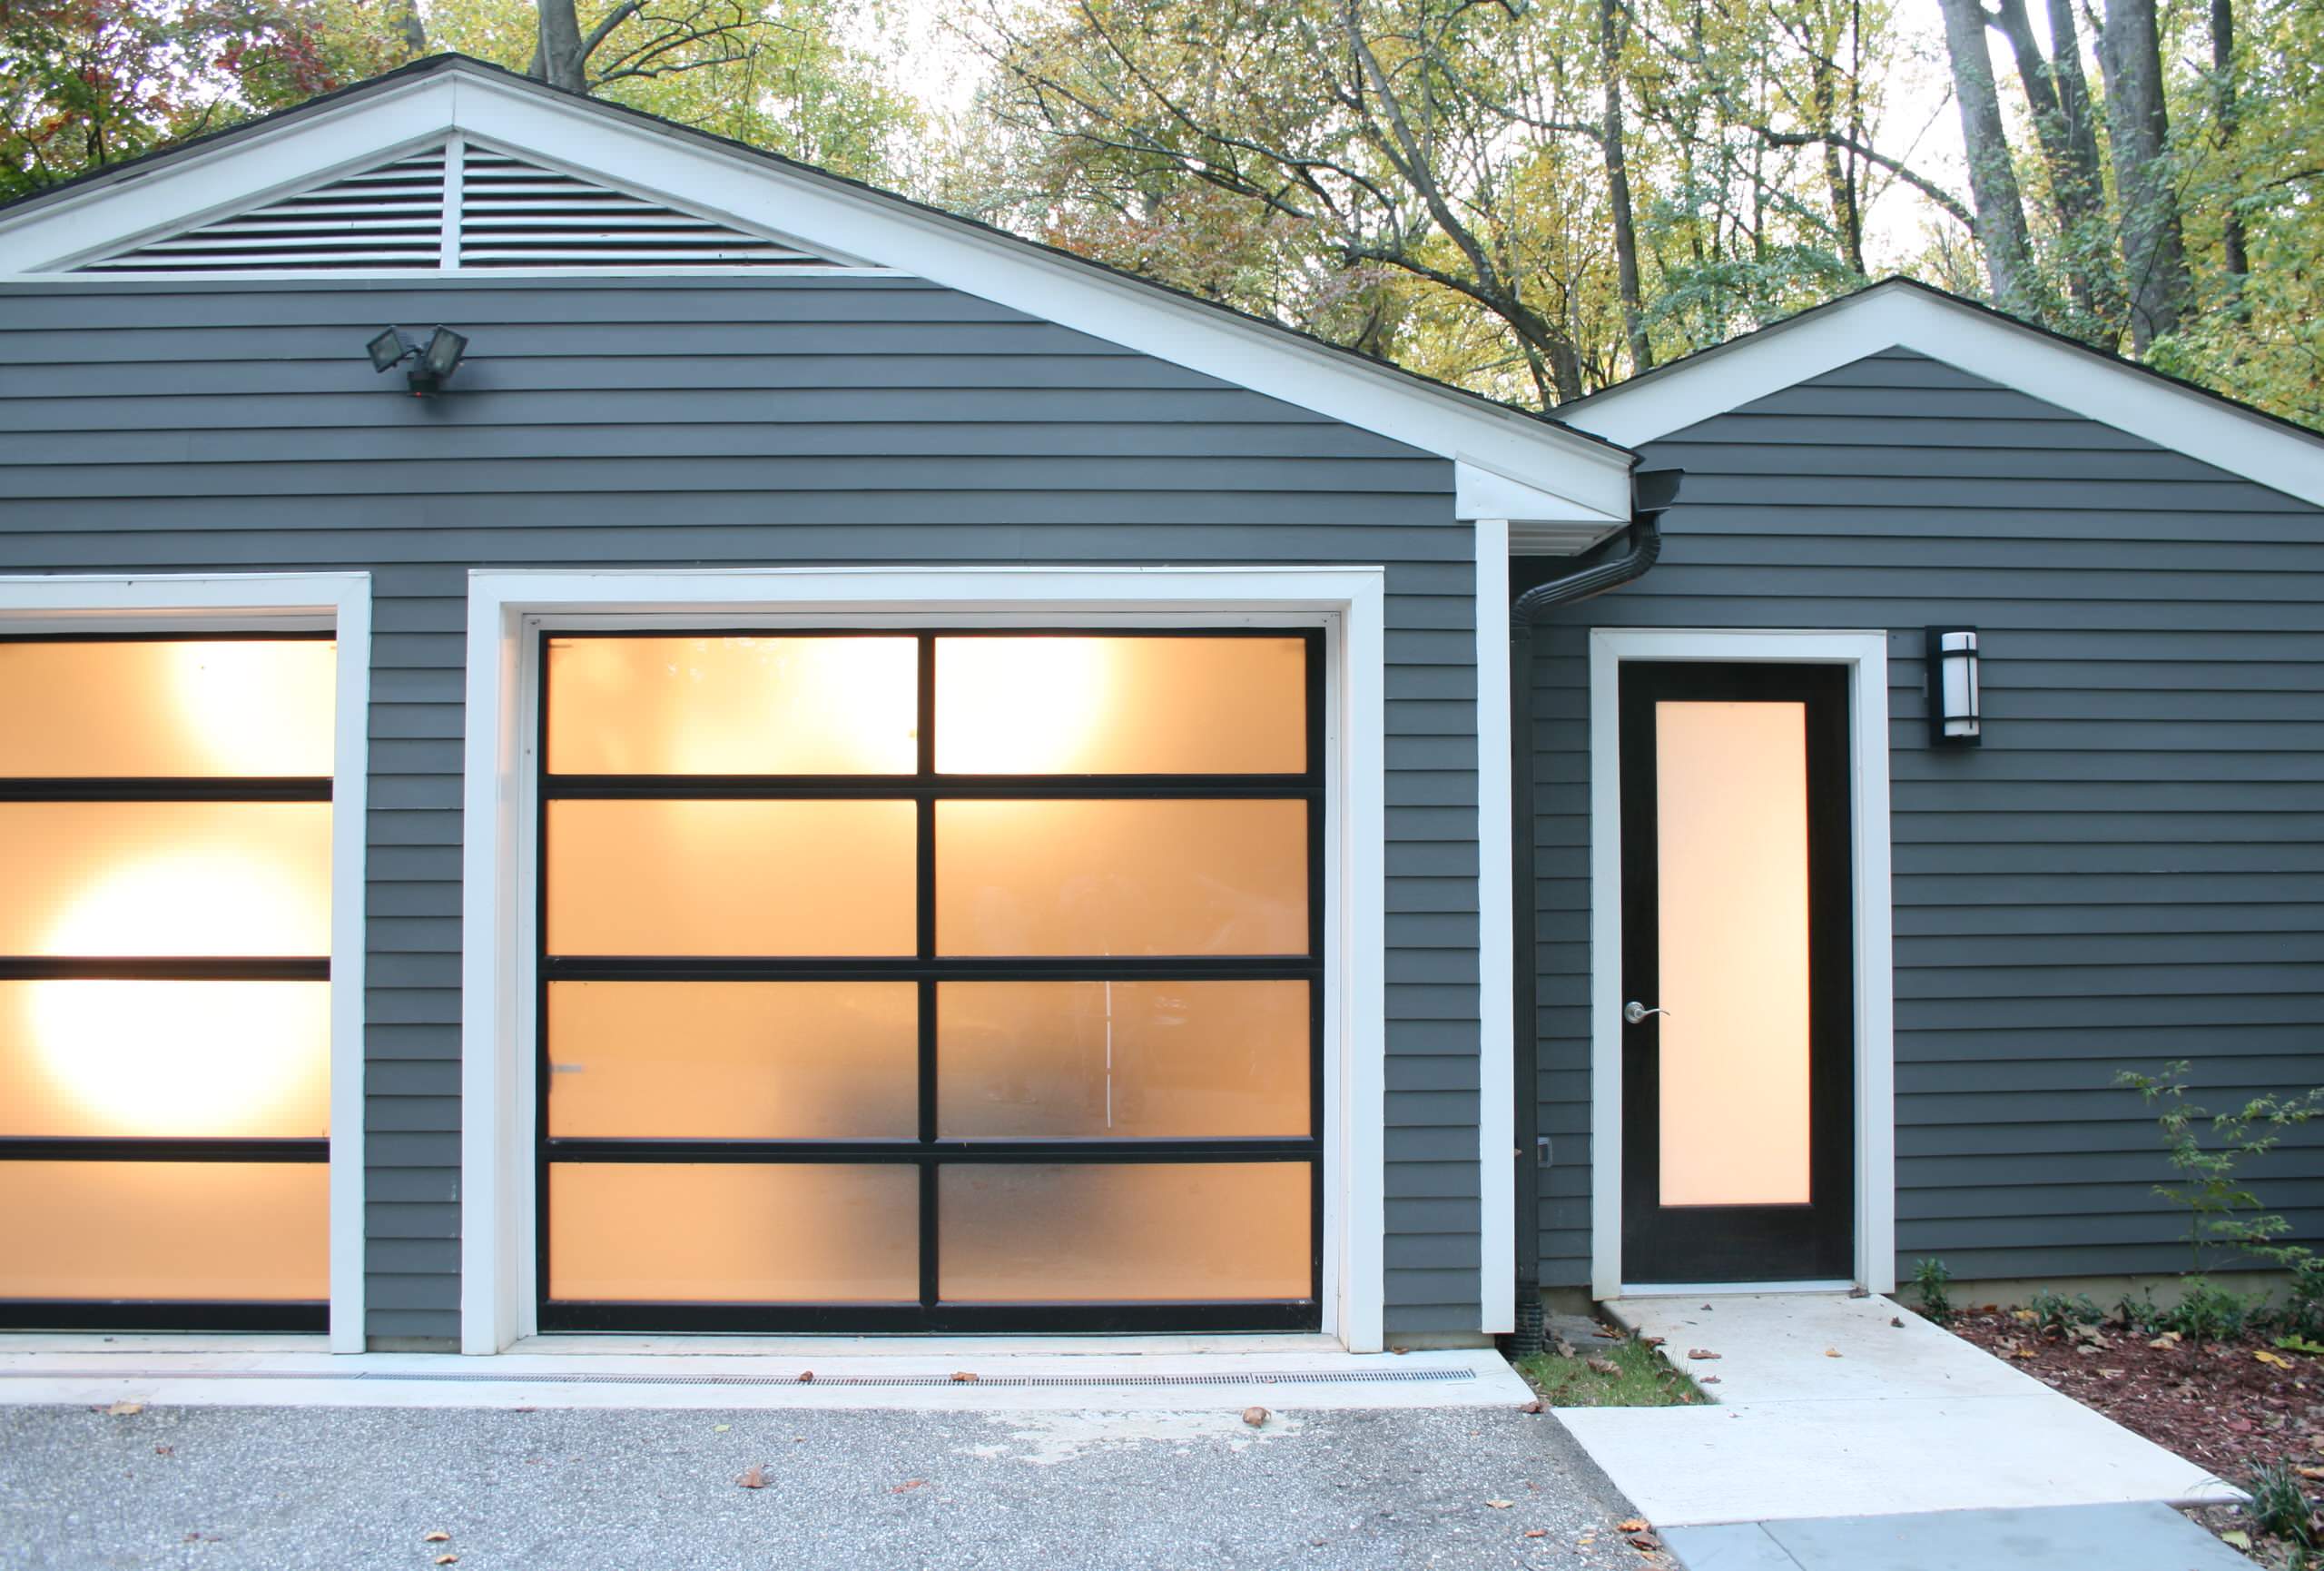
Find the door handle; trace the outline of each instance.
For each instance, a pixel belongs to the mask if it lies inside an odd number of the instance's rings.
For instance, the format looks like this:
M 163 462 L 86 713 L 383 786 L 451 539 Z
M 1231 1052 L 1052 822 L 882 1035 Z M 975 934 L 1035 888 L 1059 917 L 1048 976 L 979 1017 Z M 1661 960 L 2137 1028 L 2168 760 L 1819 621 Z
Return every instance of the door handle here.
M 1669 1011 L 1659 1006 L 1649 1008 L 1633 1000 L 1623 1006 L 1622 1016 L 1626 1023 L 1635 1026 L 1641 1023 L 1650 1016 L 1670 1014 Z

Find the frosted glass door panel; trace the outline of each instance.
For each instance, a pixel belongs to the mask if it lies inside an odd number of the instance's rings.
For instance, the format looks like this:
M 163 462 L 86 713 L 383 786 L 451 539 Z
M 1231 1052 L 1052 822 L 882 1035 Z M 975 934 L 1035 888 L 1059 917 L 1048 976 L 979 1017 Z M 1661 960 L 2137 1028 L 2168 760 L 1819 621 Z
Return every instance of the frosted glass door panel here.
M 1655 705 L 1659 977 L 1659 1040 L 1660 1200 L 1664 1207 L 1806 1203 L 1810 1199 L 1809 951 L 1806 706 L 1794 702 L 1660 701 Z

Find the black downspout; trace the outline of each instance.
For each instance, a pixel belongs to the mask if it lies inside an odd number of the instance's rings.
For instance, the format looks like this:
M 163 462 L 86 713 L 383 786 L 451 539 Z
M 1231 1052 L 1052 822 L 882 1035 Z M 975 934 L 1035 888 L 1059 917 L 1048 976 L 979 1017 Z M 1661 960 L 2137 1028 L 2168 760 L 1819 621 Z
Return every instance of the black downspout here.
M 1534 627 L 1551 611 L 1638 580 L 1657 562 L 1662 547 L 1658 518 L 1676 499 L 1683 471 L 1661 469 L 1634 472 L 1632 517 L 1625 548 L 1519 594 L 1510 607 L 1512 741 L 1513 990 L 1516 1215 L 1518 1227 L 1516 1301 L 1512 1351 L 1519 1357 L 1541 1351 L 1543 1345 L 1543 1314 L 1540 1277 L 1540 1115 L 1538 1069 L 1534 770 L 1532 678 Z

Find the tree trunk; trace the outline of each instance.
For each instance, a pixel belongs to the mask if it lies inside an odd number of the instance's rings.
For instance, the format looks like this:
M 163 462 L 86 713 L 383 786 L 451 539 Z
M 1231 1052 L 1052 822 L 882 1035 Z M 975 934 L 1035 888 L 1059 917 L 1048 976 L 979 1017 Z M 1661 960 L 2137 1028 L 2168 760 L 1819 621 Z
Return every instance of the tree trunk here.
M 1864 275 L 1867 272 L 1864 256 L 1862 219 L 1853 175 L 1833 134 L 1837 130 L 1837 95 L 1831 63 L 1817 52 L 1811 59 L 1813 101 L 1818 130 L 1827 133 L 1822 147 L 1825 176 L 1844 260 L 1856 274 Z
M 2015 176 L 1984 37 L 1985 18 L 1979 0 L 1940 0 L 1976 214 L 1975 229 L 1996 305 L 2021 315 L 2033 317 L 2037 296 L 2020 188 Z
M 2223 153 L 2231 148 L 2238 132 L 2240 114 L 2234 58 L 2234 31 L 2231 0 L 2211 0 L 2210 15 L 2214 75 L 2216 142 Z M 2223 220 L 2222 244 L 2224 263 L 2230 290 L 2239 294 L 2242 276 L 2250 271 L 2244 220 L 2230 198 Z
M 1627 168 L 1621 67 L 1621 44 L 1617 21 L 1617 0 L 1599 0 L 1599 29 L 1601 61 L 1605 74 L 1602 144 L 1608 176 L 1617 262 L 1619 292 L 1633 375 L 1650 370 L 1654 362 L 1650 342 L 1644 324 L 1632 197 Z
M 2103 252 L 2093 249 L 2103 232 L 2103 187 L 2093 138 L 2088 138 L 2086 151 L 2075 134 L 2057 64 L 2079 46 L 2070 30 L 2046 60 L 2033 32 L 2025 0 L 1999 0 L 1998 15 L 1990 20 L 2010 43 L 2043 152 L 2072 295 L 2083 309 L 2108 317 L 2112 295 Z M 2086 103 L 2080 107 L 2086 129 Z M 2064 21 L 2072 28 L 2070 10 Z
M 428 53 L 428 43 L 424 21 L 416 0 L 404 0 L 399 27 L 401 37 L 411 56 L 416 58 Z
M 555 88 L 576 94 L 586 93 L 585 54 L 574 0 L 537 0 L 538 17 L 537 46 L 529 74 Z
M 2106 21 L 2099 55 L 2107 78 L 2110 143 L 2116 180 L 2122 252 L 2125 269 L 2134 352 L 2143 355 L 2154 341 L 2176 331 L 2191 290 L 2179 210 L 2166 163 L 2168 125 L 2154 0 L 2106 0 Z

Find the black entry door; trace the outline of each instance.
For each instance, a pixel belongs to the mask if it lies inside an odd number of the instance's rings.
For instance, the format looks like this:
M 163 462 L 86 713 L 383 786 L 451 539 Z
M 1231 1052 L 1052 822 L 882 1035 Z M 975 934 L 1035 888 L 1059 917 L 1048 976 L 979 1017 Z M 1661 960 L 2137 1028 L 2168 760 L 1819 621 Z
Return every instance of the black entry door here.
M 1853 1270 L 1853 924 L 1846 671 L 1839 667 L 1640 662 L 1622 666 L 1620 707 L 1622 853 L 1623 1279 L 1635 1283 L 1846 1279 Z

